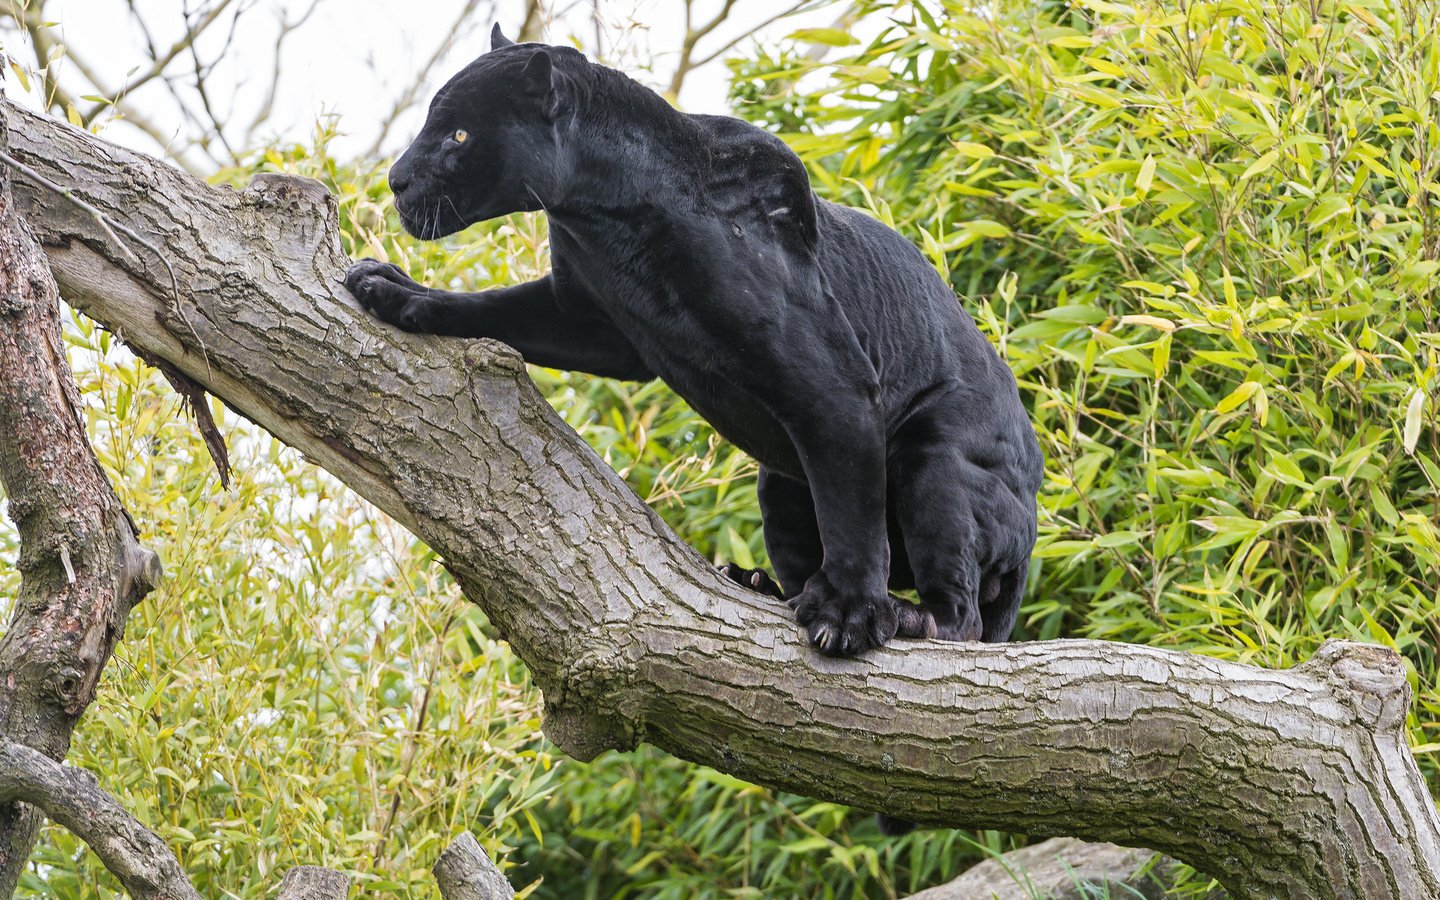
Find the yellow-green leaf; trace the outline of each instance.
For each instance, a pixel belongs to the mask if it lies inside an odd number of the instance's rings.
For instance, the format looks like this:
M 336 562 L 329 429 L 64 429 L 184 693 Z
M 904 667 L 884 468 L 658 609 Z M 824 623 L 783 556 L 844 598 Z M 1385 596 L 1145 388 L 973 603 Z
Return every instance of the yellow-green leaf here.
M 1233 411 L 1246 402 L 1253 396 L 1260 386 L 1258 382 L 1252 381 L 1245 381 L 1217 404 L 1216 412 L 1223 414 Z
M 789 35 L 789 39 L 805 43 L 839 47 L 848 45 L 856 42 L 855 38 L 843 30 L 831 28 L 809 28 L 796 30 Z
M 995 156 L 995 152 L 987 146 L 982 144 L 964 141 L 952 141 L 952 145 L 955 150 L 962 155 L 969 157 L 983 159 Z
M 1153 155 L 1147 155 L 1137 174 L 1135 183 L 1137 192 L 1143 195 L 1149 191 L 1156 171 L 1156 161 Z
M 1176 328 L 1175 322 L 1160 317 L 1143 314 L 1121 316 L 1120 324 L 1127 325 L 1131 324 L 1146 325 L 1156 328 L 1168 333 L 1173 332 Z
M 28 72 L 11 57 L 10 65 L 16 76 L 20 82 L 24 91 L 29 92 L 31 89 Z
M 1122 67 L 1110 61 L 1090 56 L 1083 56 L 1082 59 L 1094 69 L 1107 75 L 1118 78 L 1125 77 L 1126 73 Z
M 1403 445 L 1407 454 L 1413 455 L 1420 435 L 1423 414 L 1426 402 L 1426 392 L 1418 387 L 1413 393 L 1407 407 L 1404 421 L 1403 434 Z
M 1261 156 L 1244 171 L 1241 176 L 1242 181 L 1247 180 L 1263 172 L 1272 166 L 1279 158 L 1279 149 L 1272 149 Z

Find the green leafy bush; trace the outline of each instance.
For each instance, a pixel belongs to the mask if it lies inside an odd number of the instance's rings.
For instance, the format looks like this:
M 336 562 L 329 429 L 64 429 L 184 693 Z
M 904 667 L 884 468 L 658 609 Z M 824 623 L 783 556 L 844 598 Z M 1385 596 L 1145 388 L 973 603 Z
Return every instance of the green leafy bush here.
M 1271 666 L 1294 665 L 1331 636 L 1383 643 L 1404 653 L 1417 695 L 1410 736 L 1433 788 L 1439 788 L 1440 644 L 1440 437 L 1435 428 L 1440 322 L 1436 307 L 1440 249 L 1440 10 L 1434 2 L 1254 2 L 1247 0 L 975 4 L 920 0 L 905 4 L 860 3 L 861 12 L 890 17 L 882 35 L 843 60 L 821 65 L 790 52 L 736 65 L 735 95 L 749 116 L 786 134 L 830 196 L 870 206 L 914 237 L 959 291 L 1017 373 L 1047 453 L 1042 530 L 1021 637 L 1083 636 L 1163 645 Z
M 1149 643 L 1280 667 L 1304 659 L 1328 636 L 1381 641 L 1405 654 L 1417 693 L 1411 739 L 1430 784 L 1440 790 L 1440 609 L 1440 441 L 1435 428 L 1440 179 L 1440 46 L 1436 2 L 1191 0 L 1183 4 L 908 2 L 855 4 L 883 33 L 820 63 L 787 44 L 734 64 L 740 113 L 783 134 L 806 160 L 821 194 L 873 210 L 922 245 L 1017 372 L 1047 452 L 1041 538 L 1020 637 L 1084 636 Z M 218 492 L 201 447 L 163 388 L 82 321 L 69 331 L 101 456 L 171 573 L 165 589 L 140 608 L 71 754 L 175 845 L 206 894 L 261 897 L 278 869 L 302 861 L 346 867 L 377 892 L 433 897 L 426 867 L 452 832 L 472 829 L 538 897 L 899 896 L 952 877 L 978 856 L 1011 847 L 1010 837 L 939 832 L 885 841 L 863 813 L 754 787 L 645 749 L 580 766 L 553 754 L 535 729 L 539 699 L 516 662 L 420 549 L 343 488 L 241 422 L 223 421 L 237 459 L 237 487 Z M 665 389 L 531 370 L 552 404 L 687 539 L 712 558 L 763 561 L 751 465 Z M 523 215 L 432 245 L 399 237 L 380 171 L 355 172 L 327 157 L 322 136 L 314 148 L 277 148 L 256 164 L 322 177 L 339 196 L 348 252 L 394 259 L 426 282 L 470 290 L 534 277 L 546 267 L 543 221 Z M 115 886 L 68 834 L 48 830 L 28 890 L 59 897 L 106 896 Z M 0 527 L 0 555 L 13 559 L 13 534 Z

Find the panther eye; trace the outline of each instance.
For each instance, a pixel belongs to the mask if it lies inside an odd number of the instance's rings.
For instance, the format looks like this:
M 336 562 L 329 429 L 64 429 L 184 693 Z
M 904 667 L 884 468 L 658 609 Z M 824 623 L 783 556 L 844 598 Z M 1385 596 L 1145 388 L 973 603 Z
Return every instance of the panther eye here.
M 468 132 L 462 129 L 461 129 L 454 132 L 453 139 L 458 143 L 464 143 L 468 138 Z

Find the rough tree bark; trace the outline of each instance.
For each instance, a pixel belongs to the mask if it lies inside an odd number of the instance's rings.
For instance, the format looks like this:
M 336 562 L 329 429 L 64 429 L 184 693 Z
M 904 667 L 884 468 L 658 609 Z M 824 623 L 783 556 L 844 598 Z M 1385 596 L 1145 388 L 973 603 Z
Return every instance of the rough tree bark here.
M 472 834 L 464 833 L 439 857 L 432 870 L 440 890 L 447 900 L 509 900 L 515 896 L 509 883 L 490 860 Z
M 334 870 L 311 866 L 298 866 L 289 870 L 283 878 L 277 894 L 277 900 L 346 900 L 349 894 L 350 883 L 348 877 Z
M 22 545 L 17 563 L 22 579 L 8 629 L 0 639 L 0 738 L 28 747 L 55 761 L 64 758 L 76 720 L 93 699 L 100 674 L 123 631 L 127 613 L 160 579 L 159 557 L 139 545 L 134 528 L 94 456 L 84 432 L 79 395 L 64 359 L 56 289 L 43 253 L 13 203 L 7 173 L 0 173 L 0 478 L 9 497 L 9 512 L 19 531 Z M 34 807 L 0 796 L 0 897 L 10 897 L 33 846 L 43 816 Z M 0 149 L 5 147 L 4 125 L 0 122 Z
M 1071 838 L 1052 838 L 977 864 L 954 881 L 913 894 L 909 900 L 1056 900 L 1089 900 L 1098 896 L 1147 900 L 1161 900 L 1171 879 L 1172 861 L 1143 850 L 1104 843 L 1087 843 Z
M 1440 817 L 1404 741 L 1409 692 L 1400 658 L 1382 648 L 1333 642 L 1295 670 L 1270 671 L 1157 649 L 1080 640 L 983 647 L 916 641 L 853 660 L 822 659 L 807 648 L 784 608 L 726 582 L 666 528 L 540 399 L 515 353 L 496 343 L 407 336 L 367 318 L 344 290 L 333 202 L 316 182 L 265 175 L 244 192 L 208 187 L 163 164 L 11 106 L 12 144 L 23 161 L 156 244 L 175 268 L 179 297 L 155 254 L 134 245 L 127 254 L 92 218 L 46 189 L 25 185 L 20 192 L 66 298 L 149 357 L 167 362 L 329 470 L 426 541 L 512 643 L 546 696 L 546 734 L 579 759 L 644 742 L 761 784 L 886 811 L 928 824 L 1068 835 L 1162 850 L 1213 875 L 1239 897 L 1440 897 Z

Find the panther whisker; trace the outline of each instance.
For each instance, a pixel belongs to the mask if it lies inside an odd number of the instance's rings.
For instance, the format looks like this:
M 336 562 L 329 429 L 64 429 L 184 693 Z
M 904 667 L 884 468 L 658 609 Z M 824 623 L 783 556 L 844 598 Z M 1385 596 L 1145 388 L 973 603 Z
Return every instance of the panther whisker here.
M 541 208 L 548 216 L 550 211 L 538 193 L 530 186 L 528 182 L 522 182 L 523 185 L 526 191 L 534 198 Z
M 450 207 L 457 220 L 463 221 L 463 217 L 447 193 L 442 193 L 441 197 Z

